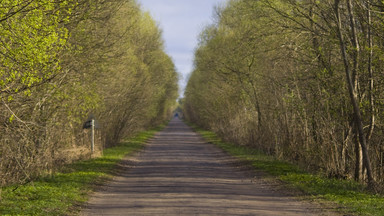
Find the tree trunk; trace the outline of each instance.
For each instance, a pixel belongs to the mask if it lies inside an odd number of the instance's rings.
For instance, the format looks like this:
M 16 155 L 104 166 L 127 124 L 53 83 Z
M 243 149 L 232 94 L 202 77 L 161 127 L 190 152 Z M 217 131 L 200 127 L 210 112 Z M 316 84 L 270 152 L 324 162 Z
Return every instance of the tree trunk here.
M 375 125 L 375 110 L 373 92 L 374 87 L 373 70 L 372 66 L 373 52 L 373 46 L 372 33 L 371 26 L 372 22 L 371 15 L 371 11 L 370 4 L 371 4 L 370 0 L 367 0 L 366 7 L 367 13 L 368 31 L 367 36 L 369 53 L 368 58 L 368 65 L 369 85 L 369 90 L 368 95 L 369 93 L 370 115 L 370 122 L 368 132 L 366 138 L 368 143 L 372 135 Z
M 345 43 L 344 38 L 342 32 L 342 23 L 340 14 L 339 7 L 340 0 L 335 0 L 335 12 L 337 23 L 337 30 L 340 47 L 341 52 L 343 60 L 347 83 L 349 96 L 350 96 L 351 104 L 353 108 L 355 124 L 356 125 L 360 143 L 363 155 L 363 160 L 365 164 L 367 170 L 368 184 L 370 187 L 374 187 L 375 183 L 372 172 L 371 164 L 366 144 L 366 138 L 364 135 L 362 119 L 359 105 L 358 100 L 357 92 L 354 85 L 351 75 Z M 348 0 L 348 7 L 351 7 L 350 13 L 351 19 L 353 19 L 352 6 L 351 0 Z M 351 23 L 351 28 L 353 29 L 355 28 L 354 23 Z
M 362 150 L 360 145 L 355 145 L 355 175 L 354 177 L 355 181 L 359 182 L 362 180 L 363 174 L 363 163 L 362 158 L 363 158 L 362 154 Z M 354 133 L 354 138 L 353 138 L 355 142 L 359 144 L 358 136 L 356 127 L 355 126 Z

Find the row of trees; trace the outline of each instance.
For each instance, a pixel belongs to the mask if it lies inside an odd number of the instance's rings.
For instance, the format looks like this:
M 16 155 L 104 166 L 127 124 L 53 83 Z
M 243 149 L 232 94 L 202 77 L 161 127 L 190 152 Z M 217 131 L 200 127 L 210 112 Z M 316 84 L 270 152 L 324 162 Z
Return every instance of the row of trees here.
M 150 16 L 142 11 L 137 2 L 133 0 L 6 0 L 0 2 L 0 173 L 1 185 L 28 181 L 36 176 L 54 170 L 58 165 L 79 154 L 89 154 L 88 142 L 83 142 L 85 131 L 81 126 L 90 114 L 94 115 L 100 127 L 100 132 L 104 147 L 116 145 L 120 140 L 141 129 L 157 125 L 169 117 L 175 104 L 178 93 L 177 82 L 178 78 L 172 60 L 165 54 L 160 30 Z
M 365 181 L 371 186 L 377 186 L 376 182 L 383 182 L 384 172 L 384 140 L 383 136 L 384 110 L 383 68 L 384 64 L 384 24 L 384 3 L 379 0 L 299 0 L 231 0 L 225 7 L 217 9 L 216 20 L 201 33 L 199 46 L 195 53 L 195 66 L 185 92 L 184 111 L 187 119 L 207 128 L 214 130 L 226 140 L 242 145 L 250 145 L 272 155 L 292 161 L 310 170 L 320 171 L 332 177 L 353 178 L 359 181 Z

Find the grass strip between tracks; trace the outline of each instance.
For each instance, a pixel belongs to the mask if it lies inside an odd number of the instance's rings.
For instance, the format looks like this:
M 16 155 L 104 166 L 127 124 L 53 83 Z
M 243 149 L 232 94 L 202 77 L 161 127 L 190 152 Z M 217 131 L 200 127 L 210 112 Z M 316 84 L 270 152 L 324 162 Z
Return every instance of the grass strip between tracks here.
M 0 215 L 76 215 L 83 204 L 87 201 L 90 192 L 94 190 L 96 186 L 100 186 L 113 176 L 112 174 L 116 169 L 119 162 L 126 156 L 134 153 L 140 150 L 144 147 L 146 141 L 152 137 L 161 128 L 138 133 L 135 137 L 125 140 L 116 147 L 105 149 L 101 157 L 79 162 L 65 166 L 61 172 L 55 174 L 51 177 L 47 178 L 42 178 L 24 185 L 9 186 L 2 189 L 0 204 Z
M 296 166 L 287 162 L 276 160 L 274 157 L 265 155 L 250 147 L 240 146 L 222 141 L 215 133 L 201 129 L 192 125 L 196 132 L 202 135 L 205 140 L 216 145 L 231 155 L 252 166 L 256 170 L 265 172 L 277 179 L 283 181 L 289 189 L 298 190 L 306 195 L 306 197 L 321 202 L 340 206 L 335 208 L 342 213 L 346 213 L 356 215 L 384 215 L 384 197 L 381 195 L 377 195 L 367 192 L 364 186 L 354 181 L 348 180 L 332 179 L 320 176 L 322 175 L 311 174 L 300 169 Z

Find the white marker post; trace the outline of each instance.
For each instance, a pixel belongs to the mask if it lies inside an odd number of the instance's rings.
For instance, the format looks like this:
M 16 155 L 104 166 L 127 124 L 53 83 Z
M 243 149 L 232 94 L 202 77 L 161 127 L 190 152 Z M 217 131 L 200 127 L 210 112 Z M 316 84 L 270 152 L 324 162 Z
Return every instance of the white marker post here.
M 91 121 L 91 151 L 93 154 L 94 150 L 94 143 L 95 139 L 94 141 L 95 131 L 95 121 L 93 118 Z

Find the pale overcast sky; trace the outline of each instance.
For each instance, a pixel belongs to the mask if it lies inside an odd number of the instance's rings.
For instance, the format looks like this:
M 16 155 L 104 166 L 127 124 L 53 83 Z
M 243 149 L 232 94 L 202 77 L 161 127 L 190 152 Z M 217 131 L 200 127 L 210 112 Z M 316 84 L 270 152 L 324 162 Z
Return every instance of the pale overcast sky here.
M 163 37 L 165 41 L 165 47 L 166 51 L 172 58 L 175 64 L 177 71 L 182 75 L 179 84 L 182 91 L 187 83 L 188 74 L 192 71 L 194 49 L 196 48 L 198 36 L 204 27 L 212 22 L 214 7 L 218 5 L 224 5 L 227 0 L 138 0 L 144 10 L 149 12 L 156 21 L 163 32 Z

